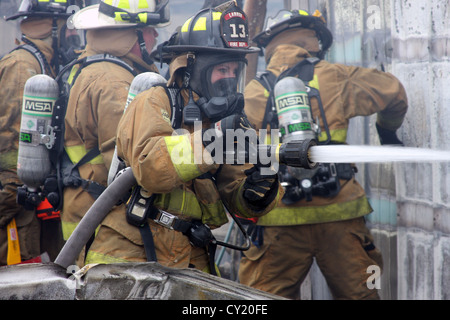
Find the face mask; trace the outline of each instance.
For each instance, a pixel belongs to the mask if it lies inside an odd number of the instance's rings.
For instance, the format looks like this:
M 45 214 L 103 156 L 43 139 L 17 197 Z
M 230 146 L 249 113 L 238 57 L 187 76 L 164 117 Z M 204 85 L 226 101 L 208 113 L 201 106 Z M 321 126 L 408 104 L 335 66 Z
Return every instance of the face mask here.
M 214 122 L 233 114 L 238 114 L 242 113 L 244 106 L 244 96 L 240 93 L 234 93 L 225 97 L 214 97 L 207 101 L 203 98 L 197 101 L 202 111 L 206 116 L 209 119 Z
M 226 78 L 216 81 L 213 85 L 212 83 L 210 92 L 213 97 L 226 97 L 230 95 L 236 94 L 237 88 L 237 82 L 236 78 Z
M 75 51 L 81 49 L 81 40 L 80 36 L 76 33 L 66 35 L 66 28 L 65 26 L 61 29 L 60 36 L 60 43 L 59 52 L 62 60 L 62 64 L 64 65 L 70 62 L 78 56 Z

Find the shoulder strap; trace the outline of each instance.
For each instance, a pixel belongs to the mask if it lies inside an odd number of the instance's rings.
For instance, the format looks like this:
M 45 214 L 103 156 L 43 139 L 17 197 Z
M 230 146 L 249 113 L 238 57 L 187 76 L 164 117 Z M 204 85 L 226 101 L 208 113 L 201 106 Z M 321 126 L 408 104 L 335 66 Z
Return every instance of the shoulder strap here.
M 276 113 L 273 95 L 273 89 L 277 80 L 277 78 L 271 71 L 267 70 L 264 72 L 258 73 L 255 79 L 262 84 L 265 89 L 269 92 L 269 94 L 266 105 L 262 126 L 261 129 L 265 129 L 269 123 L 273 129 L 277 127 L 277 122 L 274 122 L 275 114 Z
M 114 63 L 126 69 L 136 77 L 137 73 L 132 66 L 131 66 L 121 59 L 115 56 L 106 53 L 104 54 L 100 54 L 86 57 L 84 67 L 93 63 L 98 62 L 104 61 Z
M 265 72 L 258 72 L 255 79 L 263 85 L 265 89 L 271 92 L 273 88 L 277 78 L 271 71 L 267 70 L 263 71 Z
M 183 105 L 181 100 L 180 93 L 179 95 L 181 89 L 177 87 L 168 87 L 164 85 L 162 85 L 165 89 L 170 101 L 171 105 L 172 112 L 171 117 L 171 122 L 172 128 L 177 129 L 181 127 L 182 119 L 182 113 Z
M 314 68 L 316 64 L 320 61 L 320 59 L 315 57 L 311 57 L 302 60 L 293 67 L 288 69 L 279 76 L 277 80 L 279 80 L 287 76 L 292 76 L 297 77 L 302 80 L 307 84 L 312 80 L 313 80 L 314 74 Z
M 267 102 L 262 128 L 265 128 L 270 123 L 273 128 L 276 128 L 278 125 L 273 94 L 273 89 L 277 81 L 285 77 L 290 76 L 298 77 L 300 79 L 307 85 L 314 77 L 314 66 L 321 60 L 316 57 L 310 57 L 305 59 L 304 59 L 298 63 L 293 67 L 286 70 L 277 77 L 271 72 L 269 70 L 257 75 L 256 79 L 269 91 L 269 96 Z M 319 100 L 319 104 L 321 105 L 320 95 L 317 90 L 307 92 L 310 96 L 313 95 Z M 323 107 L 320 106 L 322 117 L 324 116 Z
M 76 79 L 79 75 L 81 73 L 82 69 L 94 63 L 99 62 L 109 62 L 114 63 L 124 68 L 130 72 L 134 76 L 138 75 L 137 74 L 137 73 L 132 66 L 131 66 L 121 59 L 115 56 L 106 53 L 104 54 L 99 54 L 91 56 L 86 57 L 76 61 L 75 62 L 74 64 L 80 64 L 80 66 L 73 77 L 71 81 L 71 85 L 72 87 Z
M 10 52 L 21 49 L 25 50 L 29 52 L 35 57 L 39 64 L 41 69 L 41 73 L 44 74 L 48 74 L 47 71 L 48 70 L 47 67 L 49 68 L 49 65 L 45 57 L 41 51 L 36 47 L 30 44 L 24 44 L 22 45 L 17 47 Z

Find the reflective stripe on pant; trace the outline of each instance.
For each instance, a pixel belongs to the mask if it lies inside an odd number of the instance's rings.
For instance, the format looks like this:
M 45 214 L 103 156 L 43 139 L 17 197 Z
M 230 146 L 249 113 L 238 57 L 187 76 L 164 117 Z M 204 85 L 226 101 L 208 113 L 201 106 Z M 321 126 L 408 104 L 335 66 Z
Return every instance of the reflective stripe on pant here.
M 372 274 L 367 272 L 368 266 L 377 265 L 382 269 L 382 260 L 380 251 L 373 247 L 373 238 L 365 225 L 364 217 L 350 220 L 330 223 L 281 227 L 264 227 L 264 244 L 259 248 L 253 246 L 245 255 L 240 264 L 239 275 L 240 282 L 258 289 L 292 299 L 300 299 L 300 286 L 308 273 L 315 257 L 318 265 L 326 280 L 334 299 L 379 299 L 377 290 L 368 288 L 367 281 Z
M 8 229 L 7 227 L 13 218 L 15 219 L 17 234 L 20 245 L 20 256 L 22 261 L 34 258 L 41 254 L 41 226 L 40 222 L 36 216 L 34 210 L 27 210 L 16 202 L 18 182 L 14 183 L 5 183 L 6 179 L 2 180 L 3 185 L 3 189 L 0 189 L 0 265 L 7 265 L 8 241 Z
M 187 237 L 180 233 L 150 222 L 153 235 L 158 263 L 164 266 L 179 268 L 185 268 L 192 267 L 209 273 L 209 261 L 207 253 L 204 248 L 195 248 L 191 246 Z M 91 263 L 107 263 L 130 262 L 145 262 L 147 261 L 143 244 L 134 242 L 110 227 L 102 225 L 99 230 L 92 245 L 87 255 L 86 264 Z M 137 227 L 136 232 L 139 236 L 139 231 Z

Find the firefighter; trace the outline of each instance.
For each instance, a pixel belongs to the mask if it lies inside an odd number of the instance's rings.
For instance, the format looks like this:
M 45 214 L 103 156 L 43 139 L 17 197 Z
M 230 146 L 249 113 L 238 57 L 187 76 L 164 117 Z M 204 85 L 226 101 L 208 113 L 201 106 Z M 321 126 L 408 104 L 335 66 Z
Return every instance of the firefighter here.
M 77 179 L 72 176 L 65 180 L 64 201 L 61 216 L 64 239 L 67 240 L 83 216 L 106 186 L 108 173 L 115 147 L 115 136 L 118 122 L 122 115 L 127 98 L 129 87 L 136 74 L 144 72 L 158 72 L 157 68 L 149 56 L 158 36 L 157 28 L 169 24 L 168 1 L 144 0 L 114 0 L 112 1 L 102 1 L 98 4 L 87 7 L 77 12 L 72 19 L 75 29 L 86 30 L 86 47 L 78 59 L 97 57 L 98 61 L 82 67 L 76 64 L 73 68 L 69 80 L 71 87 L 65 120 L 64 148 L 71 165 L 76 165 L 90 150 L 97 150 L 91 158 L 80 164 L 70 174 L 78 173 L 84 183 L 77 184 Z M 80 259 L 79 264 L 84 264 Z
M 245 55 L 259 51 L 248 46 L 248 34 L 246 16 L 232 1 L 220 8 L 204 9 L 189 19 L 164 43 L 153 53 L 155 59 L 170 63 L 170 78 L 166 86 L 157 86 L 135 97 L 129 106 L 119 124 L 117 139 L 118 154 L 132 170 L 140 189 L 140 194 L 153 199 L 144 223 L 136 224 L 127 219 L 133 211 L 133 200 L 115 209 L 105 218 L 87 256 L 87 263 L 133 262 L 156 261 L 162 265 L 177 268 L 195 268 L 215 274 L 216 270 L 211 247 L 211 230 L 228 222 L 226 207 L 231 213 L 244 217 L 262 216 L 272 209 L 283 193 L 276 174 L 261 175 L 262 170 L 250 164 L 234 164 L 218 162 L 206 148 L 212 141 L 201 134 L 212 127 L 221 125 L 222 130 L 248 127 L 243 111 L 242 83 L 246 64 Z M 149 241 L 139 232 L 150 230 L 152 237 Z M 218 147 L 215 156 L 226 151 Z M 178 158 L 181 149 L 183 162 Z
M 2 142 L 0 148 L 0 265 L 15 264 L 37 257 L 46 250 L 52 260 L 61 248 L 62 239 L 57 238 L 57 232 L 60 228 L 59 222 L 46 222 L 46 226 L 41 226 L 42 222 L 37 219 L 34 210 L 29 210 L 17 204 L 16 199 L 17 190 L 22 184 L 17 175 L 17 161 L 23 93 L 25 82 L 31 77 L 38 74 L 45 74 L 51 77 L 56 77 L 60 65 L 66 64 L 71 58 L 75 57 L 75 49 L 79 48 L 80 38 L 75 34 L 70 35 L 66 26 L 66 20 L 72 14 L 68 12 L 70 6 L 82 6 L 78 1 L 67 0 L 61 1 L 35 1 L 23 0 L 17 13 L 5 19 L 14 20 L 21 18 L 20 25 L 22 36 L 18 46 L 0 60 L 0 94 L 2 98 L 0 105 L 0 134 Z M 41 244 L 41 227 L 50 227 L 56 234 L 53 238 L 43 233 Z
M 369 276 L 368 267 L 372 265 L 382 268 L 382 253 L 375 247 L 372 236 L 365 224 L 365 216 L 373 211 L 363 189 L 354 178 L 354 166 L 337 166 L 336 193 L 320 189 L 323 194 L 312 194 L 312 199 L 306 199 L 306 191 L 297 197 L 286 188 L 286 195 L 278 207 L 258 220 L 256 228 L 261 236 L 244 255 L 240 263 L 239 279 L 244 284 L 291 299 L 298 299 L 300 295 L 300 286 L 307 275 L 315 258 L 335 299 L 379 299 L 378 291 L 369 289 L 366 283 Z M 282 10 L 273 18 L 268 18 L 264 30 L 253 39 L 260 47 L 264 48 L 268 74 L 276 78 L 283 72 L 288 72 L 305 59 L 309 59 L 313 68 L 307 83 L 312 89 L 318 89 L 326 120 L 320 116 L 319 99 L 311 98 L 313 118 L 319 117 L 322 128 L 318 143 L 345 144 L 349 121 L 352 117 L 377 114 L 376 124 L 382 144 L 402 144 L 395 132 L 401 126 L 407 109 L 407 96 L 401 83 L 393 75 L 373 69 L 335 64 L 323 60 L 325 54 L 332 44 L 332 35 L 326 26 L 325 20 L 317 10 L 313 16 L 302 10 Z M 245 88 L 245 112 L 256 129 L 277 128 L 277 115 L 265 110 L 270 93 L 256 77 Z

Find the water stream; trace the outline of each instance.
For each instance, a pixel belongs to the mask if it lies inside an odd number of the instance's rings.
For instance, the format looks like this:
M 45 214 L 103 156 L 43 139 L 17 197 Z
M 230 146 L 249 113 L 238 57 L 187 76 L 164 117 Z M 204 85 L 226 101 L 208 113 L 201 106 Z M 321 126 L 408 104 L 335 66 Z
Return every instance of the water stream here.
M 397 162 L 407 162 L 412 163 L 425 162 L 429 163 L 436 162 L 450 162 L 450 151 L 445 151 L 422 148 L 387 146 L 343 145 L 329 145 L 327 146 L 314 146 L 310 148 L 309 157 L 311 161 L 321 163 L 374 163 Z

